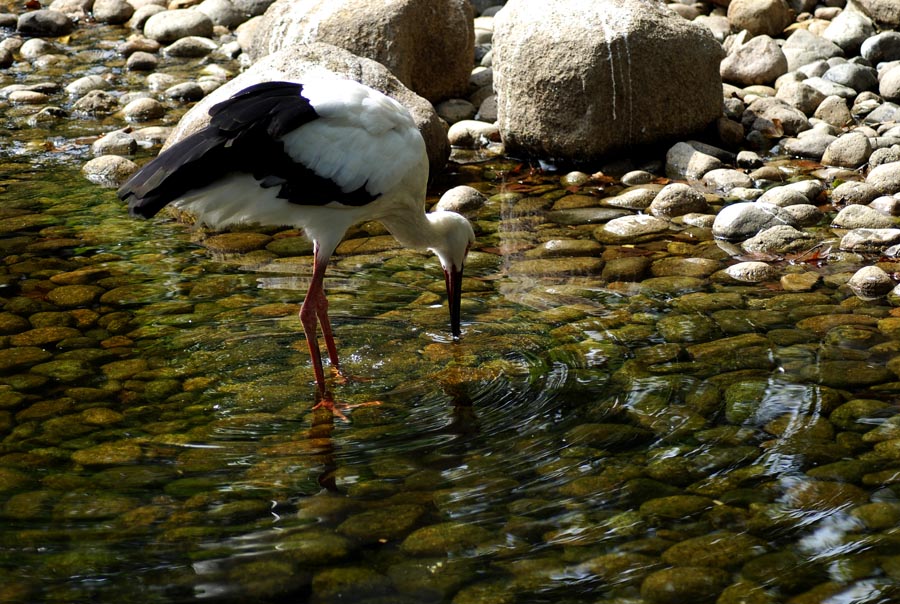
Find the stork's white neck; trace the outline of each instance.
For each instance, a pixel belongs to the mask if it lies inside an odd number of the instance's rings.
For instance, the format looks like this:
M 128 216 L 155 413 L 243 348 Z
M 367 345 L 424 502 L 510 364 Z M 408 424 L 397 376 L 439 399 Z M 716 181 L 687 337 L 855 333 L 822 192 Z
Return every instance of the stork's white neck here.
M 465 218 L 453 212 L 439 211 L 431 213 L 418 212 L 393 215 L 382 220 L 385 226 L 400 243 L 407 247 L 430 250 L 437 255 L 445 269 L 455 268 L 461 269 L 469 247 L 474 240 L 474 234 L 471 226 Z

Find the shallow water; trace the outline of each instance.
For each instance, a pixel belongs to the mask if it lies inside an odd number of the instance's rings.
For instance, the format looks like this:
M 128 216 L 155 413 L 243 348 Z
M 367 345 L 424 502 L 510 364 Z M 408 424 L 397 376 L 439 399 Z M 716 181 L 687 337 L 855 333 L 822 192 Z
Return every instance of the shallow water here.
M 376 226 L 350 233 L 370 246 L 336 256 L 327 281 L 336 335 L 350 381 L 333 386 L 349 421 L 313 412 L 312 373 L 297 315 L 310 263 L 291 231 L 266 231 L 273 238 L 248 253 L 220 253 L 203 234 L 171 220 L 132 221 L 111 191 L 87 183 L 66 154 L 13 150 L 2 157 L 0 244 L 4 250 L 0 428 L 0 601 L 116 601 L 137 596 L 144 601 L 477 602 L 893 602 L 900 576 L 900 429 L 893 364 L 897 343 L 893 309 L 884 302 L 860 302 L 842 286 L 851 266 L 837 262 L 795 263 L 826 277 L 808 291 L 788 294 L 775 283 L 748 286 L 699 276 L 646 274 L 637 281 L 603 279 L 597 258 L 707 258 L 724 267 L 733 261 L 701 230 L 671 231 L 640 245 L 606 246 L 583 256 L 535 252 L 547 241 L 592 241 L 593 224 L 554 223 L 548 210 L 572 192 L 602 198 L 617 187 L 609 178 L 566 189 L 558 179 L 502 160 L 460 166 L 436 185 L 435 194 L 457 182 L 472 183 L 491 197 L 475 218 L 479 238 L 466 271 L 462 341 L 449 341 L 441 275 L 435 259 L 386 244 Z

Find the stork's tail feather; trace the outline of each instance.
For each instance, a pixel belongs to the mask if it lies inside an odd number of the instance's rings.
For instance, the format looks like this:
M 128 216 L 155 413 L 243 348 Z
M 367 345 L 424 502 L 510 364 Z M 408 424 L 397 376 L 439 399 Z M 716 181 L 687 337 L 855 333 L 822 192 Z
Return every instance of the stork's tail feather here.
M 119 198 L 128 202 L 130 213 L 135 216 L 150 218 L 156 214 L 166 205 L 190 189 L 207 185 L 214 180 L 220 167 L 221 151 L 225 138 L 208 127 L 175 144 L 139 170 L 117 192 Z
M 178 199 L 190 191 L 209 185 L 229 172 L 244 172 L 256 175 L 288 176 L 295 167 L 283 153 L 283 145 L 278 139 L 284 134 L 317 117 L 309 102 L 301 96 L 302 84 L 287 82 L 266 82 L 249 87 L 211 108 L 209 125 L 168 148 L 131 177 L 118 191 L 119 198 L 128 202 L 131 215 L 148 218 L 153 216 L 169 203 Z

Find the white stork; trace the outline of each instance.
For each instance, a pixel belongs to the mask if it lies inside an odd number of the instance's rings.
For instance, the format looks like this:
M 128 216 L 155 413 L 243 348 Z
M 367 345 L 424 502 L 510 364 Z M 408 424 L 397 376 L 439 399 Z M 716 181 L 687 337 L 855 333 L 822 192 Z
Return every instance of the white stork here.
M 137 172 L 117 191 L 120 198 L 128 202 L 131 214 L 149 219 L 169 203 L 195 216 L 198 221 L 216 230 L 239 224 L 299 227 L 314 244 L 314 265 L 311 281 L 299 313 L 315 371 L 318 405 L 334 409 L 333 397 L 327 387 L 316 333 L 320 325 L 333 371 L 340 376 L 340 365 L 328 314 L 323 281 L 329 258 L 351 224 L 378 219 L 402 245 L 432 251 L 438 256 L 445 274 L 452 336 L 460 337 L 460 302 L 463 265 L 475 235 L 469 222 L 456 212 L 424 212 L 428 166 L 425 144 L 409 112 L 401 104 L 379 92 L 350 80 L 318 80 L 301 83 L 276 81 L 252 85 L 211 108 L 209 125 L 171 146 Z

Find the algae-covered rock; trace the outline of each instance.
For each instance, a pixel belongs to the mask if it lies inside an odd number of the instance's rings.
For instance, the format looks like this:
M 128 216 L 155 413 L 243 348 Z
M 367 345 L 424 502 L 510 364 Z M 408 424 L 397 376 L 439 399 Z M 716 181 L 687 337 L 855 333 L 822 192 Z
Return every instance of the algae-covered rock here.
M 687 602 L 694 604 L 705 604 L 714 602 L 722 591 L 731 582 L 731 574 L 721 569 L 716 568 L 693 566 L 685 566 L 657 571 L 647 576 L 641 584 L 640 592 L 642 597 L 653 604 L 683 604 Z
M 352 515 L 337 528 L 338 533 L 365 543 L 372 543 L 397 540 L 407 535 L 414 525 L 425 512 L 425 508 L 419 505 L 411 504 L 395 505 L 377 508 Z
M 663 553 L 662 560 L 668 564 L 676 566 L 699 566 L 721 568 L 730 568 L 741 564 L 748 560 L 765 553 L 766 543 L 762 540 L 747 534 L 722 531 L 685 540 L 674 545 Z
M 342 601 L 351 602 L 386 594 L 391 590 L 391 582 L 389 578 L 367 567 L 336 567 L 322 570 L 314 574 L 312 581 L 313 597 L 319 601 L 329 602 Z
M 456 552 L 472 548 L 489 540 L 491 536 L 490 532 L 478 525 L 459 522 L 446 522 L 423 527 L 410 534 L 401 544 L 401 550 L 410 555 L 416 556 L 445 555 L 449 552 Z

